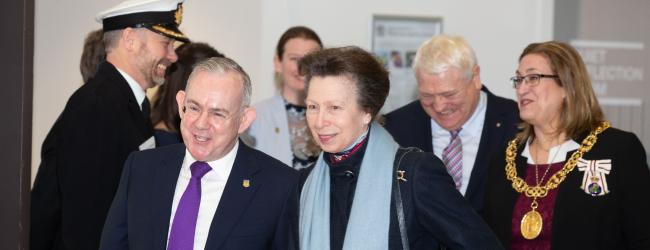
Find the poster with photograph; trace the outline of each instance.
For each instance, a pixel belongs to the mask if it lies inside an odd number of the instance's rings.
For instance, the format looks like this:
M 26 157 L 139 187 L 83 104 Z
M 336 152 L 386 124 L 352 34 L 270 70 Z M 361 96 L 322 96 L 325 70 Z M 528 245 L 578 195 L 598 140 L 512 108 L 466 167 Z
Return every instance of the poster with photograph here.
M 417 50 L 422 43 L 432 37 L 442 32 L 442 18 L 381 15 L 374 15 L 372 23 L 372 51 L 390 72 L 391 90 L 381 113 L 386 113 L 409 103 L 417 98 L 417 85 L 414 73 L 412 67 L 415 55 Z

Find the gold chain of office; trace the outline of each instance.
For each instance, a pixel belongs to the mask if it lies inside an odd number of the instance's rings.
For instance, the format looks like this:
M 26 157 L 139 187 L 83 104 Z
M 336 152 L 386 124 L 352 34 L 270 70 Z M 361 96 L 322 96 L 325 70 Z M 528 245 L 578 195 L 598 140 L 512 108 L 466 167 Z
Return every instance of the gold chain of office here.
M 562 169 L 550 177 L 546 184 L 546 185 L 529 186 L 524 179 L 518 177 L 516 168 L 515 159 L 517 151 L 518 140 L 514 139 L 510 141 L 506 150 L 506 165 L 505 169 L 507 179 L 512 182 L 512 186 L 517 192 L 521 193 L 523 192 L 527 197 L 536 198 L 545 197 L 548 193 L 548 191 L 558 187 L 560 183 L 564 181 L 569 173 L 574 169 L 577 164 L 579 159 L 593 147 L 597 141 L 597 136 L 605 130 L 610 127 L 610 122 L 605 121 L 594 130 L 585 138 L 577 151 L 573 153 L 569 159 L 564 165 Z

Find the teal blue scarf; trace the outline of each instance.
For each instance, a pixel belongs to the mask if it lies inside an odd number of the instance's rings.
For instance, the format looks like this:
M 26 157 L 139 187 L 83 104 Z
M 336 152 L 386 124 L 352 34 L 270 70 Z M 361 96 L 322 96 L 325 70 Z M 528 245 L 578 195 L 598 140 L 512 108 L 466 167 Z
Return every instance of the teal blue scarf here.
M 343 250 L 382 249 L 388 249 L 388 238 L 390 222 L 390 207 L 394 157 L 399 147 L 388 132 L 377 123 L 373 123 L 371 126 L 369 139 L 358 177 L 355 194 L 347 227 L 343 246 Z M 329 167 L 323 159 L 323 153 L 321 153 L 315 166 L 307 178 L 302 190 L 300 200 L 299 231 L 300 248 L 306 250 L 330 249 L 330 180 Z

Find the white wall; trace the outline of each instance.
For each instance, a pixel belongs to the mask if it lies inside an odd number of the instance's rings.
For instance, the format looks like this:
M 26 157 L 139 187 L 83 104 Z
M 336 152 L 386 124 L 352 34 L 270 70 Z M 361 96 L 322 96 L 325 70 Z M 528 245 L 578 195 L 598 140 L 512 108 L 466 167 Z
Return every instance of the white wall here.
M 353 1 L 333 0 L 325 1 L 303 0 L 257 0 L 235 1 L 187 0 L 185 4 L 185 13 L 181 28 L 192 40 L 206 42 L 240 63 L 249 73 L 253 82 L 253 102 L 272 96 L 274 91 L 272 61 L 277 40 L 283 31 L 294 25 L 305 25 L 314 29 L 321 37 L 326 46 L 355 45 L 370 49 L 370 24 L 372 14 L 386 14 L 443 17 L 443 32 L 465 36 L 475 49 L 482 69 L 482 77 L 484 84 L 497 94 L 513 98 L 514 94 L 507 80 L 513 74 L 519 53 L 530 42 L 552 39 L 553 0 L 505 0 L 497 1 L 443 0 L 426 1 L 418 0 L 363 0 Z M 60 0 L 55 1 L 37 0 L 35 10 L 34 108 L 33 116 L 32 163 L 34 177 L 40 160 L 40 147 L 48 131 L 62 110 L 68 98 L 82 83 L 78 65 L 83 39 L 88 31 L 102 27 L 94 21 L 95 14 L 120 2 L 119 0 L 96 0 L 92 1 Z
M 298 25 L 305 25 L 314 29 L 320 36 L 326 46 L 335 46 L 356 45 L 370 50 L 371 44 L 371 15 L 382 14 L 441 17 L 443 21 L 443 33 L 463 35 L 475 49 L 482 71 L 482 80 L 491 90 L 497 94 L 513 98 L 514 94 L 510 87 L 508 80 L 514 74 L 519 54 L 528 43 L 552 39 L 553 1 L 541 0 L 503 0 L 499 1 L 449 0 L 426 1 L 418 0 L 367 0 L 357 1 L 335 0 L 324 1 L 306 0 L 281 0 L 279 1 L 263 1 L 262 16 L 262 39 L 265 43 L 262 48 L 262 62 L 266 71 L 259 78 L 270 86 L 272 81 L 272 66 L 271 59 L 274 53 L 274 46 L 282 32 L 289 26 Z

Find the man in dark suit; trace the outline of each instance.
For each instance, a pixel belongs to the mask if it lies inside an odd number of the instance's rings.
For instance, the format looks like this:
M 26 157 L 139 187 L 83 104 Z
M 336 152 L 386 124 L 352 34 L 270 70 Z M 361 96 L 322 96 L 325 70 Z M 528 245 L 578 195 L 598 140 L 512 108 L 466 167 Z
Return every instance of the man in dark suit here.
M 148 115 L 149 105 L 145 95 L 145 90 L 163 82 L 166 68 L 177 59 L 172 46 L 175 40 L 189 41 L 178 29 L 180 18 L 180 1 L 128 1 L 99 14 L 97 18 L 103 23 L 104 39 L 107 55 L 106 61 L 100 64 L 96 75 L 91 78 L 70 97 L 64 110 L 43 143 L 42 163 L 39 169 L 32 194 L 30 249 L 97 249 L 106 215 L 117 188 L 125 159 L 133 151 L 154 147 L 153 130 Z
M 483 86 L 480 79 L 480 70 L 473 50 L 463 38 L 444 35 L 434 37 L 423 44 L 417 52 L 414 64 L 420 99 L 396 110 L 386 115 L 385 126 L 399 144 L 405 147 L 417 147 L 427 152 L 432 152 L 443 160 L 458 189 L 471 204 L 477 212 L 481 213 L 488 166 L 490 159 L 499 147 L 504 144 L 517 133 L 519 120 L 517 105 L 514 101 L 496 96 Z
M 240 66 L 230 59 L 214 57 L 195 65 L 185 91 L 181 91 L 176 95 L 181 119 L 181 133 L 184 143 L 140 152 L 135 152 L 127 159 L 117 193 L 109 212 L 102 236 L 101 249 L 287 249 L 289 237 L 288 203 L 298 185 L 298 174 L 291 168 L 261 152 L 250 148 L 238 140 L 239 135 L 249 127 L 256 115 L 254 109 L 250 107 L 251 86 L 249 78 Z

